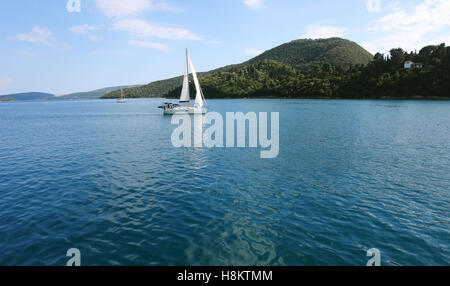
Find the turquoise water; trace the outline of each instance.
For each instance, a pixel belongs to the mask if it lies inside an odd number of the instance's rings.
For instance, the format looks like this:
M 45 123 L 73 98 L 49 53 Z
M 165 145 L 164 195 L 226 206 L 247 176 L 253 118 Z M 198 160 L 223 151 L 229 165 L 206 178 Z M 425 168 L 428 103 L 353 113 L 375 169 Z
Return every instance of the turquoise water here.
M 371 248 L 379 248 L 383 265 L 450 265 L 450 101 L 395 101 L 269 100 L 209 100 L 209 106 L 216 111 L 276 111 L 280 112 L 280 154 L 275 160 L 260 159 L 260 149 L 221 148 L 217 149 L 172 148 L 170 117 L 164 117 L 157 108 L 161 99 L 129 100 L 127 104 L 118 104 L 114 101 L 21 102 L 0 104 L 0 265 L 66 265 L 68 248 L 80 248 L 83 265 L 366 265 L 366 251 Z

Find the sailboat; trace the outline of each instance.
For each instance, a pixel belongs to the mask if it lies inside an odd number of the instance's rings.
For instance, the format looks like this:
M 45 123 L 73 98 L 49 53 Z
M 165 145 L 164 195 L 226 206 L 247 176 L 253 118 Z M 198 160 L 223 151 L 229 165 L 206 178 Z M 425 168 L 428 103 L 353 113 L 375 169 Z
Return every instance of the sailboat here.
M 124 94 L 123 89 L 121 89 L 121 97 L 117 99 L 117 103 L 126 103 L 125 97 Z
M 187 107 L 179 104 L 166 103 L 158 108 L 164 109 L 164 115 L 183 114 L 205 114 L 208 110 L 205 98 L 199 82 L 195 68 L 189 55 L 186 48 L 186 58 L 183 83 L 179 103 L 188 103 Z M 194 106 L 190 106 L 189 75 L 189 67 L 190 67 L 193 77 L 196 90 L 195 102 Z

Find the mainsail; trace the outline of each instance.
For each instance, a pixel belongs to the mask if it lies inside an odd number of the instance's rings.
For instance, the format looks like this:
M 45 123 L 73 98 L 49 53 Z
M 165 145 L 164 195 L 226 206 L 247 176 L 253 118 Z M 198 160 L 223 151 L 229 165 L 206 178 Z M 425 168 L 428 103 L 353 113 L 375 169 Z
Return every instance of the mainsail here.
M 195 68 L 193 65 L 192 61 L 189 56 L 189 62 L 192 72 L 194 80 L 196 90 L 195 105 L 199 107 L 203 107 L 204 105 L 204 101 L 202 91 L 200 85 Z
M 186 48 L 186 57 L 185 70 L 183 83 L 181 95 L 180 100 L 180 102 L 189 102 L 190 100 L 189 82 L 188 63 L 188 52 Z

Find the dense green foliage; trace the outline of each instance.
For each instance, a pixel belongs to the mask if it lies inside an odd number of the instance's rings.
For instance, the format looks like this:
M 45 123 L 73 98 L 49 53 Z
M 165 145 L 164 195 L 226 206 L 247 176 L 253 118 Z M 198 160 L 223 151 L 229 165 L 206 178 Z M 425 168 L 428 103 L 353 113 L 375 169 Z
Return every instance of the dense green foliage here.
M 329 64 L 314 66 L 307 70 L 301 71 L 290 66 L 274 61 L 263 61 L 243 67 L 236 67 L 224 72 L 219 72 L 200 78 L 204 91 L 208 98 L 239 97 L 277 97 L 300 98 L 371 98 L 375 99 L 386 98 L 400 99 L 409 98 L 450 98 L 450 48 L 443 44 L 438 46 L 429 46 L 424 48 L 418 53 L 407 53 L 400 49 L 392 49 L 389 56 L 377 54 L 369 64 L 349 67 L 334 67 Z M 404 63 L 407 60 L 425 63 L 423 68 L 404 69 Z M 179 97 L 181 87 L 167 94 L 170 99 Z
M 307 39 L 303 39 L 290 42 L 265 52 L 247 62 L 249 65 L 264 60 L 274 60 L 291 66 L 300 70 L 304 70 L 314 66 L 320 66 L 325 64 L 329 64 L 335 67 L 347 67 L 361 64 L 366 65 L 372 60 L 373 56 L 357 44 L 347 40 L 339 38 L 331 38 L 327 39 L 321 39 L 315 40 Z
M 418 53 L 414 52 L 408 53 L 399 48 L 391 50 L 389 55 L 376 54 L 368 64 L 348 65 L 334 65 L 330 63 L 314 64 L 300 69 L 278 61 L 262 59 L 258 61 L 251 61 L 246 64 L 231 66 L 199 75 L 203 90 L 207 98 L 275 97 L 296 98 L 357 98 L 380 99 L 384 98 L 401 99 L 411 98 L 426 99 L 450 98 L 450 47 L 442 45 L 425 47 Z M 170 80 L 177 86 L 166 93 L 159 93 L 158 97 L 178 98 L 180 94 L 182 77 Z M 423 63 L 423 68 L 405 69 L 403 63 L 407 60 Z M 136 89 L 132 89 L 128 97 L 136 97 Z M 147 98 L 144 86 L 140 95 Z M 195 94 L 192 84 L 191 86 L 191 95 Z M 163 88 L 158 92 L 164 92 Z
M 141 98 L 160 97 L 165 94 L 169 91 L 173 89 L 182 84 L 182 77 L 177 77 L 171 79 L 160 81 L 153 82 L 147 85 L 131 88 L 123 89 L 125 97 L 132 98 Z M 103 96 L 102 99 L 120 98 L 121 93 L 120 89 L 111 92 Z
M 360 98 L 426 98 L 430 99 L 437 98 L 450 98 L 450 48 L 442 44 L 437 46 L 427 46 L 421 49 L 419 53 L 414 52 L 408 53 L 399 48 L 391 50 L 388 56 L 377 53 L 371 63 L 365 67 L 354 68 L 348 71 L 345 80 L 340 83 L 339 92 L 335 95 L 339 97 Z M 423 68 L 418 68 L 404 69 L 404 62 L 408 60 L 423 63 Z

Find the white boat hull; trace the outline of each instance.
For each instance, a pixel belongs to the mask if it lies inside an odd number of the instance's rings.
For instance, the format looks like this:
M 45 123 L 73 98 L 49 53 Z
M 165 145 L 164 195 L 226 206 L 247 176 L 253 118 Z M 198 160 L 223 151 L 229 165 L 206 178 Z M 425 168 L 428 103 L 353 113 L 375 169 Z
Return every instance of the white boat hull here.
M 179 107 L 181 108 L 176 108 L 168 109 L 164 110 L 164 115 L 173 115 L 178 114 L 176 115 L 187 114 L 191 115 L 198 114 L 206 114 L 207 112 L 207 108 L 203 107 L 202 108 L 192 107 Z

